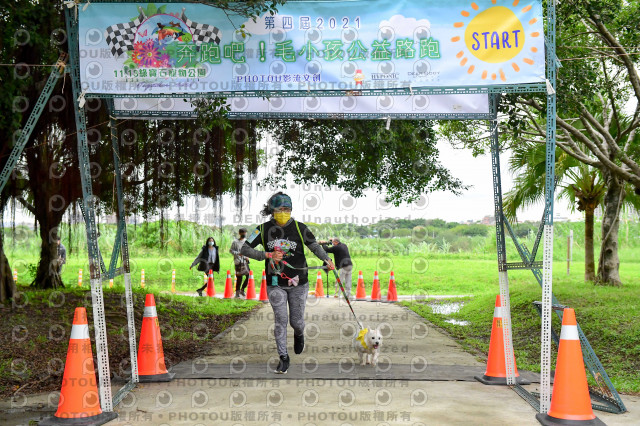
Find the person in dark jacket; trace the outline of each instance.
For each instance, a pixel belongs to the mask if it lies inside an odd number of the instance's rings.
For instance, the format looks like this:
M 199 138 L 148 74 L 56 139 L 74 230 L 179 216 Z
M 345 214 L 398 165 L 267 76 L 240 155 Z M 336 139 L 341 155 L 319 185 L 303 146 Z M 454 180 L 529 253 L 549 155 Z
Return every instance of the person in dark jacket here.
M 61 272 L 62 267 L 66 262 L 66 250 L 65 246 L 61 243 L 61 237 L 57 235 L 56 239 L 57 247 L 58 260 L 57 258 L 57 267 L 56 269 L 58 274 L 62 273 Z
M 206 275 L 211 269 L 218 274 L 220 269 L 219 255 L 219 251 L 214 238 L 210 237 L 206 240 L 206 244 L 202 247 L 201 251 L 191 265 L 189 269 L 193 269 L 193 266 L 197 265 L 197 270 L 205 273 Z M 202 297 L 202 291 L 208 286 L 205 284 L 197 290 L 198 295 Z
M 332 240 L 320 242 L 325 252 L 334 254 L 336 268 L 339 270 L 339 274 L 340 280 L 343 284 L 347 297 L 351 297 L 352 281 L 352 273 L 353 265 L 347 245 L 341 242 L 338 238 L 334 237 Z
M 292 203 L 290 197 L 279 191 L 269 199 L 261 212 L 263 216 L 272 216 L 271 220 L 258 226 L 247 239 L 240 251 L 241 255 L 257 260 L 265 260 L 265 268 L 267 277 L 267 295 L 274 313 L 275 326 L 274 333 L 278 353 L 281 361 L 274 372 L 281 374 L 287 373 L 290 361 L 287 349 L 287 326 L 289 322 L 294 330 L 294 352 L 299 355 L 304 349 L 304 312 L 309 288 L 308 275 L 308 267 L 304 251 L 304 244 L 321 260 L 326 261 L 330 269 L 335 268 L 332 261 L 316 241 L 314 235 L 306 225 L 291 218 Z M 261 243 L 265 251 L 254 250 Z

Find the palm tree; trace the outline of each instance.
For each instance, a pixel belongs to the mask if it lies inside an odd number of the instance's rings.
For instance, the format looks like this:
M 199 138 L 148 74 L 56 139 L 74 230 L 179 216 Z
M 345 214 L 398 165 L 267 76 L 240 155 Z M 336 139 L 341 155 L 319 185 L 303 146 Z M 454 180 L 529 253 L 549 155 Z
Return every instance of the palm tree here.
M 595 210 L 600 204 L 606 191 L 606 187 L 598 170 L 576 160 L 557 148 L 556 157 L 556 174 L 558 181 L 558 185 L 561 189 L 556 197 L 569 200 L 572 211 L 578 210 L 585 213 L 585 281 L 594 281 L 596 277 L 595 272 L 594 247 L 594 216 Z M 544 194 L 545 174 L 545 145 L 529 142 L 525 142 L 515 147 L 509 163 L 510 169 L 516 175 L 514 179 L 515 187 L 504 195 L 504 214 L 511 220 L 515 220 L 517 211 L 542 200 Z

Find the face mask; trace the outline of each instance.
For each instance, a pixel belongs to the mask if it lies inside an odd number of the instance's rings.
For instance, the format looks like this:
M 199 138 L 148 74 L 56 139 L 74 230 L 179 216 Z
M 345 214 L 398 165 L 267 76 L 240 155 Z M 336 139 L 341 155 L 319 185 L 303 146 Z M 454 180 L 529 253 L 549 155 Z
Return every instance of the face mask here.
M 213 246 L 214 244 L 211 240 L 209 243 L 208 241 L 208 246 Z
M 273 214 L 274 218 L 278 224 L 283 225 L 289 220 L 291 216 L 291 212 L 276 212 Z
M 240 234 L 240 239 L 242 240 L 246 238 L 246 234 Z

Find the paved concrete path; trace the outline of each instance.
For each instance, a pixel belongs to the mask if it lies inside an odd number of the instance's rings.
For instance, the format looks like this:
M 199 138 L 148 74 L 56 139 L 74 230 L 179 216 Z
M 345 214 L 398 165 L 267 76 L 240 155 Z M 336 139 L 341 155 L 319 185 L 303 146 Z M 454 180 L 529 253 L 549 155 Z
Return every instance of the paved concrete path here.
M 288 345 L 293 367 L 290 375 L 266 375 L 276 363 L 272 310 L 268 304 L 255 311 L 249 318 L 215 339 L 213 349 L 207 357 L 176 366 L 177 377 L 172 383 L 141 384 L 116 408 L 120 418 L 109 425 L 251 425 L 255 424 L 304 425 L 454 424 L 537 425 L 534 410 L 512 390 L 498 386 L 488 386 L 456 376 L 456 366 L 462 371 L 482 371 L 484 363 L 467 353 L 454 341 L 434 328 L 413 312 L 395 304 L 356 302 L 354 308 L 365 327 L 380 327 L 384 337 L 381 365 L 377 369 L 370 366 L 357 368 L 366 379 L 355 379 L 351 361 L 357 357 L 352 348 L 352 336 L 357 327 L 345 302 L 330 298 L 317 300 L 311 296 L 306 309 L 306 350 L 300 355 L 293 354 L 293 339 L 290 327 Z M 623 397 L 630 413 L 617 415 L 595 412 L 608 425 L 640 424 L 640 397 Z M 430 365 L 442 375 L 435 381 L 421 380 Z M 394 368 L 401 372 L 402 379 L 387 379 Z M 325 378 L 313 371 L 332 366 Z M 215 375 L 216 370 L 238 378 L 223 378 Z M 334 371 L 341 364 L 345 368 L 344 375 Z M 538 390 L 535 383 L 527 387 L 531 391 Z

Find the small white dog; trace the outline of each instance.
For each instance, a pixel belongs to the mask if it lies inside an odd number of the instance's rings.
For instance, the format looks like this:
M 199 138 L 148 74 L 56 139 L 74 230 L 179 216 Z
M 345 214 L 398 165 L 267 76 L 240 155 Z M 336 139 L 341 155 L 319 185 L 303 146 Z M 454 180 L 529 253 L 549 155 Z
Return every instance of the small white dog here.
M 371 329 L 365 328 L 361 330 L 355 338 L 353 344 L 359 356 L 360 361 L 360 365 L 370 364 L 376 366 L 379 355 L 382 342 L 382 336 L 379 329 Z

